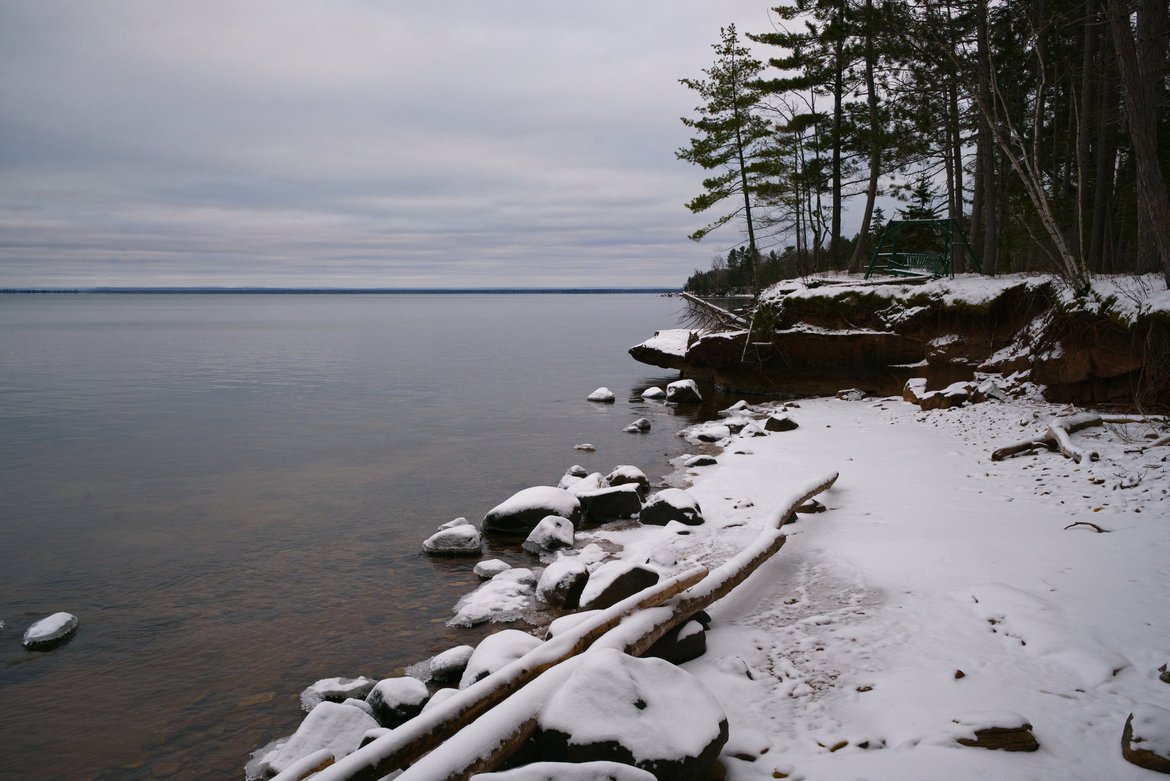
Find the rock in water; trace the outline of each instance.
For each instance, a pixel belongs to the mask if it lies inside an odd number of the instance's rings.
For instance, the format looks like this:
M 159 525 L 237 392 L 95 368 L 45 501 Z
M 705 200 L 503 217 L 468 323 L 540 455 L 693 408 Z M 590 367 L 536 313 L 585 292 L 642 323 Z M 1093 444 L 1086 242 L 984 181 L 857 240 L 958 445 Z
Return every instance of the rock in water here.
M 650 481 L 643 471 L 634 465 L 618 465 L 604 479 L 607 484 L 612 487 L 629 484 L 637 485 L 640 497 L 644 499 L 650 490 Z
M 599 761 L 579 763 L 553 762 L 535 762 L 505 771 L 482 773 L 473 775 L 469 781 L 656 781 L 655 776 L 647 771 L 628 765 L 612 762 Z
M 1170 710 L 1149 704 L 1140 704 L 1135 706 L 1124 727 L 1121 744 L 1123 756 L 1129 762 L 1140 767 L 1161 773 L 1170 774 Z
M 431 682 L 443 684 L 457 682 L 462 676 L 474 650 L 471 645 L 460 645 L 442 652 L 431 658 L 428 663 L 428 671 Z
M 442 529 L 423 541 L 423 550 L 430 555 L 465 556 L 477 556 L 481 553 L 482 541 L 480 533 L 474 526 L 466 523 Z
M 318 680 L 302 691 L 300 698 L 302 709 L 308 713 L 319 704 L 324 701 L 340 703 L 349 698 L 365 698 L 376 683 L 374 679 L 363 676 L 355 678 L 336 677 Z
M 480 578 L 484 580 L 489 580 L 502 572 L 511 569 L 511 565 L 499 559 L 491 559 L 478 562 L 473 569 L 473 573 Z
M 697 385 L 694 380 L 679 380 L 668 384 L 666 390 L 666 400 L 669 402 L 684 403 L 694 403 L 701 402 L 702 398 Z
M 666 393 L 661 387 L 653 386 L 643 391 L 641 395 L 642 398 L 648 400 L 661 400 L 666 398 Z
M 642 524 L 655 525 L 665 525 L 671 521 L 677 521 L 686 525 L 700 525 L 705 522 L 698 502 L 683 489 L 667 488 L 650 497 L 642 509 L 639 519 Z
M 488 512 L 483 521 L 482 528 L 486 534 L 527 535 L 545 517 L 551 515 L 567 518 L 575 524 L 579 522 L 581 516 L 580 503 L 577 497 L 565 489 L 549 486 L 537 486 L 521 490 Z
M 543 553 L 548 553 L 563 548 L 571 548 L 574 543 L 574 525 L 569 519 L 558 516 L 550 515 L 542 519 L 528 536 L 522 546 L 525 551 L 538 556 Z
M 592 402 L 607 403 L 615 403 L 615 395 L 611 390 L 605 387 L 599 387 L 588 396 L 587 400 Z
M 716 698 L 692 675 L 662 660 L 631 657 L 615 649 L 602 649 L 587 655 L 540 713 L 535 741 L 541 759 L 572 762 L 613 761 L 638 767 L 661 779 L 702 779 L 728 738 L 728 721 Z
M 409 677 L 386 678 L 378 682 L 371 690 L 366 699 L 376 719 L 381 726 L 393 729 L 418 714 L 429 697 L 426 685 L 417 679 Z
M 67 612 L 58 612 L 37 621 L 28 628 L 23 636 L 23 645 L 30 650 L 47 650 L 69 640 L 77 630 L 79 622 L 76 616 Z
M 378 724 L 372 717 L 358 708 L 343 704 L 322 701 L 307 715 L 295 733 L 286 741 L 279 743 L 271 750 L 257 752 L 245 770 L 247 779 L 267 778 L 286 770 L 297 760 L 323 750 L 328 750 L 336 760 L 348 755 L 358 748 L 366 731 L 377 728 Z

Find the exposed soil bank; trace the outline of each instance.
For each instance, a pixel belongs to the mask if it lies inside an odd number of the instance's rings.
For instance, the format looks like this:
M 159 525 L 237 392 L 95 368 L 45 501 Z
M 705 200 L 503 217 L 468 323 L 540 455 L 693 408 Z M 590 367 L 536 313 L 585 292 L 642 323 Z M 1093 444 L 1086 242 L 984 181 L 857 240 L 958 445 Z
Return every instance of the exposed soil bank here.
M 1049 400 L 1082 404 L 1116 404 L 1154 409 L 1170 407 L 1170 295 L 1157 277 L 1102 279 L 1087 298 L 1073 298 L 1059 282 L 1047 277 L 985 277 L 968 275 L 921 285 L 860 283 L 856 278 L 774 286 L 763 294 L 749 330 L 711 332 L 695 331 L 672 340 L 656 338 L 630 349 L 631 356 L 644 363 L 680 370 L 685 376 L 708 379 L 728 391 L 786 396 L 828 394 L 848 386 L 883 395 L 899 393 L 908 377 L 926 377 L 932 388 L 971 378 L 977 373 L 996 373 L 1043 385 Z

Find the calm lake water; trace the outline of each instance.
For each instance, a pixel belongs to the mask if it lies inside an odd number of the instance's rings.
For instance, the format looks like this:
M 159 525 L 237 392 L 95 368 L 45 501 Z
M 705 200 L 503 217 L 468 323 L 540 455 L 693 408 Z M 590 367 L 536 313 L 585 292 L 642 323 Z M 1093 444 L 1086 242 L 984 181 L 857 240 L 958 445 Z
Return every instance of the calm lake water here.
M 456 599 L 478 585 L 469 561 L 428 559 L 419 544 L 438 524 L 462 515 L 477 522 L 488 509 L 523 487 L 555 483 L 574 462 L 604 473 L 617 464 L 637 464 L 656 483 L 684 447 L 675 431 L 731 399 L 712 398 L 703 409 L 677 410 L 638 399 L 642 389 L 678 378 L 674 373 L 637 364 L 625 351 L 660 328 L 675 327 L 680 302 L 648 294 L 224 295 L 91 295 L 0 295 L 0 712 L 0 778 L 241 778 L 250 751 L 297 728 L 299 691 L 320 677 L 392 674 L 454 644 L 474 641 L 496 628 L 457 630 L 445 627 Z M 73 641 L 48 653 L 25 652 L 20 636 L 32 621 L 59 609 L 78 614 L 82 626 Z M 584 396 L 604 384 L 618 395 L 615 405 L 589 404 Z M 623 434 L 622 427 L 645 415 L 655 427 L 646 435 Z M 532 565 L 517 548 L 497 547 L 488 553 Z M 598 446 L 594 454 L 572 449 L 582 441 Z

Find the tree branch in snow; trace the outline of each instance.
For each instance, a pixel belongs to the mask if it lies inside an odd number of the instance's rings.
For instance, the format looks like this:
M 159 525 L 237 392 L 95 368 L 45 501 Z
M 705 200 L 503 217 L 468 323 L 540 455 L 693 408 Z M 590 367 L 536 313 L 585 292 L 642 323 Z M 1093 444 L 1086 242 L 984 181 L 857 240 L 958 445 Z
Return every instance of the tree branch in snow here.
M 1092 461 L 1098 460 L 1099 456 L 1095 451 L 1082 449 L 1073 444 L 1071 434 L 1086 428 L 1103 425 L 1105 423 L 1130 423 L 1145 422 L 1140 419 L 1121 416 L 1103 416 L 1090 413 L 1055 418 L 1048 423 L 1048 430 L 1045 434 L 1002 447 L 994 451 L 991 457 L 993 461 L 1001 461 L 1013 456 L 1043 448 L 1050 450 L 1058 450 L 1066 457 L 1078 463 L 1085 459 Z
M 1077 526 L 1087 526 L 1093 528 L 1098 533 L 1108 533 L 1110 530 L 1105 529 L 1092 522 L 1084 521 L 1077 521 L 1063 528 L 1065 530 L 1071 529 Z

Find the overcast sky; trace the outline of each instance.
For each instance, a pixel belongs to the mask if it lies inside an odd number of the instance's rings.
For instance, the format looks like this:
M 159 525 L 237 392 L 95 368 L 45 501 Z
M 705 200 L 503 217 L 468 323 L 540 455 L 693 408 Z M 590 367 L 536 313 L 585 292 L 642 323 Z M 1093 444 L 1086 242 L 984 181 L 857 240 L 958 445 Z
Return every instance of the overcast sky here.
M 720 27 L 729 23 L 751 33 L 771 29 L 767 0 L 528 1 L 320 0 L 3 0 L 0 4 L 0 287 L 55 287 L 111 285 L 426 286 L 674 286 L 743 239 L 732 225 L 696 245 L 685 237 L 706 221 L 682 205 L 701 190 L 702 171 L 674 158 L 689 136 L 681 121 L 699 102 L 677 79 L 698 76 L 712 61 Z

